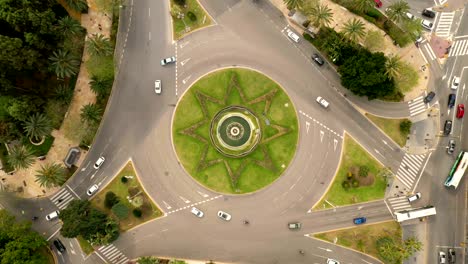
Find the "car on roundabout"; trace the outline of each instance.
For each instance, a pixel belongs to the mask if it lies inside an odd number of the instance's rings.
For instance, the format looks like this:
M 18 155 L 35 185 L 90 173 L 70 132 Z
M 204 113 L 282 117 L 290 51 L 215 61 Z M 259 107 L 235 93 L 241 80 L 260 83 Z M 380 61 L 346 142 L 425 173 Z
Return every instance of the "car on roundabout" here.
M 327 264 L 340 264 L 340 262 L 336 260 L 329 258 L 327 260 Z
M 366 217 L 357 217 L 359 218 L 354 218 L 353 221 L 354 224 L 358 225 L 366 223 L 367 220 Z
M 101 157 L 99 157 L 97 161 L 95 163 L 93 167 L 95 168 L 93 169 L 99 169 L 105 161 L 105 159 L 102 155 Z
M 196 216 L 200 218 L 201 218 L 205 215 L 204 214 L 202 211 L 195 207 L 192 207 L 190 212 Z
M 324 99 L 324 98 L 320 96 L 316 98 L 316 102 L 320 104 L 322 107 L 327 108 L 329 107 L 329 102 Z
M 226 221 L 230 221 L 232 217 L 231 216 L 231 215 L 223 211 L 218 211 L 218 214 L 217 212 L 218 217 Z

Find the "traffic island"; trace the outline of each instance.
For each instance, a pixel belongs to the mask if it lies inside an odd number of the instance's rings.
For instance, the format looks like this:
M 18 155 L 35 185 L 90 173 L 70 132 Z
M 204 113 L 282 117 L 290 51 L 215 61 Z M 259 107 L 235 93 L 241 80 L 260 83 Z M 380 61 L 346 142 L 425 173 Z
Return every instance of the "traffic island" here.
M 405 147 L 407 139 L 410 132 L 411 126 L 411 122 L 407 119 L 392 119 L 384 118 L 376 116 L 367 113 L 364 115 L 396 143 L 401 147 Z
M 175 39 L 181 39 L 185 35 L 198 29 L 208 26 L 212 24 L 211 18 L 207 12 L 202 7 L 197 0 L 170 0 L 171 8 L 170 14 L 172 18 L 173 30 Z
M 281 87 L 267 77 L 255 71 L 235 68 L 217 71 L 202 78 L 192 85 L 179 101 L 175 113 L 172 126 L 173 143 L 180 163 L 191 176 L 203 185 L 218 192 L 238 194 L 252 192 L 269 185 L 284 172 L 294 156 L 298 141 L 298 122 L 295 109 L 289 97 Z

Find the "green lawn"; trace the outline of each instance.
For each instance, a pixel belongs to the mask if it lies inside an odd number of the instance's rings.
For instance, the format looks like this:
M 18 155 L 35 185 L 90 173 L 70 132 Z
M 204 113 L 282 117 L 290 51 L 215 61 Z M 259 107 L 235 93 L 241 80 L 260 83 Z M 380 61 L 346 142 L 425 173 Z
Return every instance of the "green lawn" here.
M 418 72 L 409 64 L 405 62 L 402 62 L 401 65 L 400 74 L 395 80 L 396 88 L 400 90 L 402 93 L 406 93 L 411 91 L 418 83 L 419 79 Z
M 318 234 L 314 234 L 314 237 L 320 239 L 333 243 L 335 239 L 337 244 L 368 254 L 377 258 L 379 258 L 375 242 L 378 238 L 386 236 L 392 237 L 396 241 L 400 241 L 402 238 L 402 233 L 400 225 L 394 221 L 384 222 L 384 223 L 364 225 L 358 227 L 323 233 Z
M 35 156 L 42 156 L 47 155 L 47 154 L 51 147 L 55 139 L 53 136 L 49 135 L 45 137 L 44 142 L 40 145 L 35 145 L 30 142 L 29 138 L 25 137 L 22 140 L 23 145 L 27 147 L 32 150 Z
M 77 239 L 81 248 L 83 252 L 87 255 L 92 254 L 90 253 L 94 252 L 94 249 L 91 244 L 86 241 L 83 237 L 79 236 L 78 235 Z
M 187 8 L 183 8 L 175 4 L 173 0 L 171 0 L 171 14 L 173 14 L 173 28 L 174 34 L 175 39 L 180 39 L 183 35 L 187 33 L 203 27 L 208 26 L 212 23 L 209 16 L 199 4 L 197 0 L 186 0 L 186 4 Z M 174 16 L 177 13 L 176 10 L 184 14 L 184 18 L 182 19 L 177 18 L 177 16 Z M 196 16 L 196 20 L 194 21 L 191 20 L 188 15 L 189 12 L 191 12 Z
M 402 147 L 406 145 L 407 135 L 401 133 L 400 128 L 400 123 L 407 119 L 390 119 L 378 117 L 373 115 L 369 114 L 366 113 L 366 117 L 367 117 L 385 133 L 399 145 Z
M 336 175 L 328 191 L 324 196 L 321 201 L 314 206 L 314 210 L 326 209 L 331 207 L 327 201 L 336 206 L 346 205 L 380 199 L 384 198 L 386 186 L 386 180 L 378 173 L 384 168 L 355 141 L 350 136 L 346 135 L 344 142 L 344 147 L 340 166 Z M 347 179 L 347 174 L 354 169 L 361 166 L 367 166 L 369 170 L 369 175 L 366 177 L 373 177 L 374 179 L 373 183 L 368 186 L 351 187 L 346 191 L 341 184 Z
M 144 191 L 136 175 L 131 162 L 129 162 L 108 185 L 97 194 L 91 201 L 92 205 L 106 213 L 113 215 L 110 209 L 106 208 L 104 205 L 105 196 L 107 192 L 112 191 L 119 197 L 120 202 L 127 206 L 130 209 L 128 217 L 120 221 L 120 226 L 121 231 L 125 231 L 145 222 L 161 216 L 163 215 L 161 211 Z M 144 202 L 140 208 L 143 212 L 142 218 L 138 218 L 133 215 L 132 211 L 135 207 L 128 201 L 127 197 L 136 197 L 141 196 Z M 124 176 L 133 176 L 133 179 L 128 179 L 128 183 L 122 183 L 121 178 Z
M 227 69 L 210 74 L 196 82 L 178 103 L 173 124 L 173 139 L 177 155 L 185 169 L 197 180 L 207 187 L 223 193 L 245 193 L 254 191 L 266 186 L 279 177 L 287 167 L 294 156 L 298 140 L 298 123 L 296 113 L 292 103 L 286 93 L 274 82 L 265 76 L 251 70 L 239 69 Z M 262 138 L 256 149 L 246 157 L 238 158 L 231 158 L 223 156 L 212 146 L 209 134 L 211 118 L 220 110 L 231 105 L 237 105 L 246 107 L 256 115 L 259 120 L 262 133 Z M 183 134 L 190 128 L 192 128 L 190 134 Z M 239 89 L 233 88 L 229 91 L 229 87 L 239 87 Z M 271 125 L 265 124 L 267 118 Z M 233 86 L 231 81 L 238 84 Z M 200 126 L 194 127 L 195 123 Z M 208 113 L 206 118 L 204 112 Z

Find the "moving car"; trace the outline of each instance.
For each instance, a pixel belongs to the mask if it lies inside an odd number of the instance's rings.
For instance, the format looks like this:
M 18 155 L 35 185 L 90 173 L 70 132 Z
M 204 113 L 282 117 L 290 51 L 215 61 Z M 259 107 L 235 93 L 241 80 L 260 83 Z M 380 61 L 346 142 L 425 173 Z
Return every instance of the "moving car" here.
M 176 61 L 176 59 L 173 55 L 172 57 L 166 58 L 161 60 L 161 65 L 163 66 L 171 63 L 175 63 Z
M 157 94 L 161 94 L 162 90 L 162 85 L 161 80 L 155 80 L 155 93 Z
M 408 201 L 409 203 L 410 201 L 410 203 L 415 201 L 421 198 L 421 193 L 419 192 L 416 193 L 407 197 Z
M 448 106 L 449 108 L 453 108 L 455 104 L 456 99 L 456 95 L 454 94 L 450 94 L 448 100 Z
M 433 91 L 429 92 L 425 98 L 424 99 L 424 103 L 428 103 L 432 101 L 435 96 L 435 92 L 431 92 Z
M 191 213 L 200 218 L 202 218 L 204 215 L 204 213 L 200 210 L 195 207 L 192 207 L 191 209 Z
M 324 65 L 324 61 L 318 54 L 314 53 L 312 56 L 312 59 L 320 66 Z
M 464 104 L 460 104 L 457 106 L 457 110 L 456 117 L 459 118 L 463 118 L 464 114 Z
M 460 81 L 460 77 L 454 76 L 453 81 L 452 79 L 451 89 L 457 90 L 456 89 L 458 88 Z
M 295 42 L 298 43 L 300 38 L 298 38 L 300 37 L 288 28 L 286 31 L 289 38 Z
M 319 96 L 319 98 L 318 96 L 316 100 L 322 107 L 327 108 L 328 108 L 329 104 L 329 102 L 328 102 L 323 98 Z
M 455 263 L 456 263 L 456 254 L 455 249 L 451 248 L 449 248 L 448 253 L 448 262 L 452 264 Z
M 49 214 L 45 217 L 47 221 L 50 221 L 54 219 L 58 218 L 60 212 L 59 211 L 58 209 L 57 211 L 55 211 Z
M 433 23 L 427 20 L 423 19 L 421 21 L 422 28 L 423 27 L 428 30 L 432 30 L 433 26 Z
M 455 140 L 451 139 L 448 144 L 447 151 L 448 154 L 453 154 L 455 149 Z
M 439 263 L 441 264 L 445 264 L 446 262 L 446 256 L 445 252 L 441 251 L 439 251 Z
M 227 213 L 222 211 L 218 211 L 217 216 L 226 221 L 230 221 L 231 219 L 231 215 Z
M 103 163 L 104 163 L 105 159 L 102 155 L 101 158 L 100 156 L 96 162 L 95 161 L 94 167 L 95 169 L 99 169 Z
M 92 185 L 87 191 L 87 195 L 89 196 L 92 196 L 99 188 L 100 187 L 96 184 Z
M 288 223 L 288 228 L 291 230 L 299 230 L 302 226 L 303 225 L 299 222 L 296 222 L 292 223 Z
M 340 264 L 340 262 L 336 260 L 328 258 L 327 260 L 327 264 Z
M 55 239 L 53 242 L 54 246 L 56 247 L 58 251 L 62 253 L 66 251 L 66 249 L 62 242 L 58 239 Z
M 358 225 L 366 223 L 366 219 L 367 221 L 366 217 L 357 217 L 359 218 L 354 218 L 353 221 L 354 224 Z
M 447 120 L 445 121 L 444 130 L 444 135 L 449 135 L 451 133 L 452 127 L 452 122 L 451 120 Z
M 381 6 L 382 8 L 382 4 L 381 0 L 374 0 L 376 7 L 380 8 Z
M 422 15 L 430 18 L 434 18 L 436 15 L 436 14 L 433 10 L 429 9 L 425 9 L 422 11 Z

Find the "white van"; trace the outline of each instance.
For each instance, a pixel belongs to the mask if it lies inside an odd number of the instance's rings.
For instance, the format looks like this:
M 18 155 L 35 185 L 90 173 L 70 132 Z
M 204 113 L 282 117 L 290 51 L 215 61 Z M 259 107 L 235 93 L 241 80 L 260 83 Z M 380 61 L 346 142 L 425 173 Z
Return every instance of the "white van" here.
M 58 218 L 59 214 L 59 213 L 58 209 L 57 211 L 55 211 L 49 214 L 45 217 L 47 221 L 50 221 L 54 219 Z

